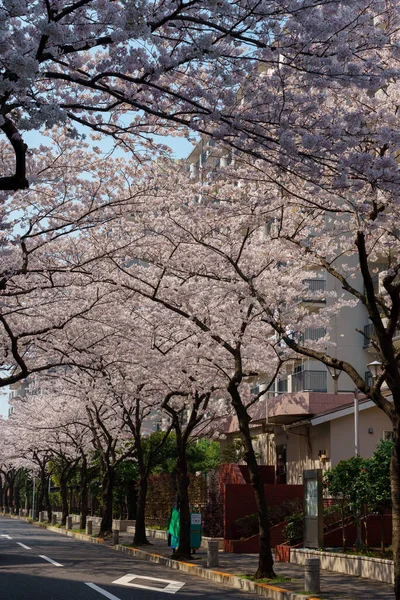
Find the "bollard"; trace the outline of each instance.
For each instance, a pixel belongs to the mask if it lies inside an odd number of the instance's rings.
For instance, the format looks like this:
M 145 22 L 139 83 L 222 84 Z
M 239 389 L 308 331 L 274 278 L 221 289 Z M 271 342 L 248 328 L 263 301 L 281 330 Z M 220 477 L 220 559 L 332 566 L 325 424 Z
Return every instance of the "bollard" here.
M 86 525 L 86 534 L 88 535 L 92 535 L 93 529 L 93 521 L 91 520 L 87 520 Z
M 52 514 L 51 521 L 51 525 L 54 526 L 57 524 L 57 515 L 53 513 Z
M 114 546 L 119 544 L 119 530 L 115 529 L 113 531 L 113 544 Z
M 66 519 L 66 530 L 71 530 L 72 528 L 72 518 L 71 516 L 67 516 Z
M 44 522 L 44 514 L 41 510 L 38 515 L 38 519 L 40 523 Z
M 22 517 L 23 515 L 23 510 L 21 507 L 19 510 L 19 517 Z
M 207 561 L 207 567 L 215 567 L 219 566 L 219 555 L 218 553 L 219 549 L 219 545 L 218 540 L 208 540 Z
M 320 593 L 320 558 L 305 558 L 305 565 L 304 578 L 305 588 L 304 588 L 307 593 L 314 593 L 312 594 Z

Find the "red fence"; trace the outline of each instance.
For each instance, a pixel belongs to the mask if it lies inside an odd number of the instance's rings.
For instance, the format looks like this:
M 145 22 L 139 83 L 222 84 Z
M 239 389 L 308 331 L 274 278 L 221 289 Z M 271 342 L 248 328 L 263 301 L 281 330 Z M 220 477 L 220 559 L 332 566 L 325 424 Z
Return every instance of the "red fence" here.
M 234 524 L 238 519 L 257 512 L 254 490 L 250 484 L 226 484 L 224 492 L 224 538 L 229 540 L 234 538 Z M 297 498 L 302 499 L 303 495 L 303 485 L 298 485 L 266 484 L 264 490 L 268 506 L 276 505 L 288 500 L 292 500 Z

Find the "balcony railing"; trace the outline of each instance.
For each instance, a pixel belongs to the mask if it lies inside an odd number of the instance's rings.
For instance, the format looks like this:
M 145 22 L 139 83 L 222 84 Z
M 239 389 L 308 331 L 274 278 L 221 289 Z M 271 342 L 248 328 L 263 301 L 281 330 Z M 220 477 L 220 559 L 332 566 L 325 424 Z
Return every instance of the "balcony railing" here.
M 303 285 L 303 294 L 299 301 L 303 302 L 326 303 L 326 298 L 322 295 L 317 293 L 326 291 L 326 280 L 322 279 L 306 279 L 302 281 Z M 307 295 L 309 291 L 310 295 Z M 311 295 L 315 293 L 315 296 Z
M 317 341 L 325 336 L 327 332 L 325 327 L 320 327 L 316 328 L 307 328 L 303 331 L 305 332 L 300 332 L 299 336 L 299 340 L 300 342 L 309 341 Z
M 325 291 L 326 289 L 326 280 L 322 279 L 307 279 L 303 280 L 303 285 L 304 289 L 312 292 L 319 291 Z
M 363 343 L 364 348 L 370 346 L 371 344 L 371 339 L 373 338 L 374 332 L 374 327 L 372 323 L 369 324 L 365 326 L 364 327 L 364 345 Z
M 372 341 L 375 337 L 375 333 L 373 324 L 371 323 L 370 323 L 365 326 L 364 327 L 363 336 L 364 334 L 364 340 L 363 347 L 366 348 L 372 345 Z M 400 323 L 398 323 L 393 335 L 393 339 L 398 338 L 400 335 Z
M 320 371 L 308 370 L 306 371 L 302 371 L 292 374 L 292 392 L 308 391 L 321 392 L 327 392 L 327 375 L 326 371 Z

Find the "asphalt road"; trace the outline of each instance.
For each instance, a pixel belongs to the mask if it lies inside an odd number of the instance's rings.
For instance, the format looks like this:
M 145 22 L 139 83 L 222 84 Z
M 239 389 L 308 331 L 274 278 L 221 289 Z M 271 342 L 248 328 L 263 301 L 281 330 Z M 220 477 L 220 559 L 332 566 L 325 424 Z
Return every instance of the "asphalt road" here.
M 254 600 L 255 596 L 221 585 L 136 558 L 127 556 L 100 545 L 90 544 L 62 536 L 17 520 L 0 517 L 0 600 L 105 600 L 168 600 L 174 597 L 178 600 L 194 600 L 202 598 L 209 600 Z

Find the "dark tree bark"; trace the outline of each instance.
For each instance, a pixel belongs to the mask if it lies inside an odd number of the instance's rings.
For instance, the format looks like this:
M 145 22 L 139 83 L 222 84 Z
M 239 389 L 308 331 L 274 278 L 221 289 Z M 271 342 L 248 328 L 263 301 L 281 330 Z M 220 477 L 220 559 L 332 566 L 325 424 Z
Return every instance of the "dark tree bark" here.
M 88 510 L 88 474 L 87 459 L 85 455 L 83 455 L 82 458 L 80 473 L 80 529 L 85 529 L 86 525 Z
M 176 480 L 178 492 L 178 497 L 180 516 L 180 533 L 179 546 L 174 554 L 174 558 L 180 560 L 191 559 L 190 528 L 190 502 L 188 490 L 190 481 L 189 478 L 186 452 L 190 437 L 203 418 L 204 413 L 207 409 L 211 393 L 201 393 L 195 392 L 192 397 L 189 393 L 180 391 L 175 391 L 169 393 L 163 401 L 162 406 L 172 419 L 172 427 L 175 431 L 177 448 Z M 170 400 L 175 396 L 186 398 L 189 402 L 184 404 L 180 409 L 176 409 L 170 405 Z M 187 409 L 191 412 L 186 418 Z M 189 396 L 191 396 L 191 404 L 190 404 Z
M 113 493 L 115 478 L 115 472 L 114 467 L 107 465 L 102 473 L 103 477 L 102 484 L 102 518 L 100 528 L 99 537 L 104 537 L 112 534 L 113 506 Z
M 148 487 L 148 478 L 145 474 L 145 477 L 141 478 L 139 483 L 139 487 L 137 503 L 136 521 L 135 528 L 134 540 L 134 545 L 144 545 L 149 543 L 146 536 L 145 519 L 146 502 Z
M 44 490 L 44 505 L 47 512 L 47 521 L 51 523 L 52 515 L 52 507 L 51 503 L 49 489 L 50 481 L 50 477 L 49 474 L 46 478 Z
M 60 486 L 61 504 L 62 512 L 61 525 L 64 526 L 66 525 L 66 519 L 69 513 L 68 496 L 68 492 L 67 479 L 63 474 L 60 478 Z
M 19 512 L 21 505 L 20 489 L 21 485 L 21 470 L 19 470 L 16 477 L 14 490 L 15 506 L 16 514 L 19 514 Z
M 245 451 L 245 460 L 249 470 L 250 482 L 254 491 L 257 509 L 259 528 L 259 535 L 260 547 L 258 567 L 254 577 L 258 578 L 273 578 L 276 576 L 273 569 L 273 559 L 271 550 L 268 511 L 264 490 L 264 485 L 260 476 L 257 461 L 252 442 L 249 424 L 251 420 L 245 407 L 242 402 L 238 389 L 238 382 L 231 378 L 228 388 L 231 397 L 232 403 L 238 418 L 240 431 L 244 439 Z
M 152 407 L 142 400 L 141 393 L 144 386 L 138 385 L 136 391 L 136 395 L 132 403 L 131 399 L 126 403 L 123 395 L 118 398 L 119 404 L 123 412 L 125 422 L 132 434 L 134 439 L 134 446 L 139 474 L 139 480 L 137 500 L 135 532 L 133 543 L 137 546 L 149 544 L 146 534 L 145 518 L 146 514 L 146 505 L 148 486 L 148 479 L 155 459 L 158 453 L 165 443 L 170 432 L 170 427 L 165 433 L 161 440 L 152 447 L 149 443 L 145 449 L 142 437 L 142 426 L 144 419 L 150 415 Z
M 14 470 L 9 471 L 9 479 L 8 500 L 8 508 L 11 513 L 14 506 L 14 488 L 15 478 L 16 474 Z
M 180 444 L 177 443 L 179 455 L 178 456 L 176 473 L 179 503 L 180 517 L 180 537 L 179 546 L 174 555 L 174 559 L 187 558 L 191 556 L 190 531 L 190 511 L 189 488 L 190 481 L 188 471 L 188 467 L 186 455 L 187 445 L 182 439 Z

